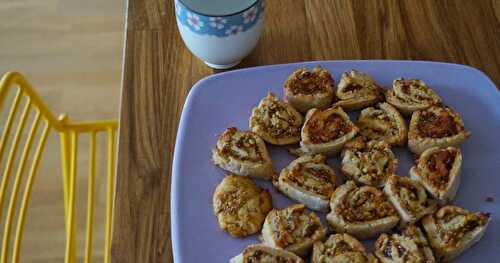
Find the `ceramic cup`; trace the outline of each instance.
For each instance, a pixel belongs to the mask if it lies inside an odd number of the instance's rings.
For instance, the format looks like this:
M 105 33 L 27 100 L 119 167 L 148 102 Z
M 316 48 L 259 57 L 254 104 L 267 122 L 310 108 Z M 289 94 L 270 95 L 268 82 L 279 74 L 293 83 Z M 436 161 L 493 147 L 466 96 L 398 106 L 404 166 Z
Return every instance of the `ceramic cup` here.
M 236 65 L 253 50 L 257 43 L 262 32 L 264 21 L 264 0 L 234 0 L 230 1 L 226 0 L 209 1 L 205 0 L 175 0 L 175 7 L 177 24 L 182 38 L 184 42 L 190 51 L 209 66 L 218 69 L 224 69 L 232 67 Z

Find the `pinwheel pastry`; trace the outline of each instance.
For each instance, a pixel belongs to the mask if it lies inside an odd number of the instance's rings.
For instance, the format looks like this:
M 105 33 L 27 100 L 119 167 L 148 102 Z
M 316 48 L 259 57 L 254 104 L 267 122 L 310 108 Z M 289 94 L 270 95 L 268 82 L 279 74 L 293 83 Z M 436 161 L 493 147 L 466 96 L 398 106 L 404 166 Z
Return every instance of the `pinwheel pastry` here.
M 338 153 L 346 142 L 353 138 L 357 134 L 358 129 L 350 120 L 348 115 L 339 107 L 332 107 L 325 110 L 313 109 L 308 111 L 305 122 L 302 128 L 301 134 L 300 151 L 311 154 L 321 153 L 327 155 L 333 155 Z
M 304 113 L 313 108 L 325 109 L 331 105 L 334 95 L 334 81 L 329 72 L 323 69 L 318 65 L 311 70 L 304 68 L 297 69 L 289 76 L 284 85 L 284 90 L 285 100 L 292 106 L 299 111 Z
M 267 216 L 264 222 L 262 233 L 262 237 L 263 243 L 273 247 L 277 247 L 285 249 L 294 253 L 300 256 L 305 256 L 313 246 L 313 243 L 324 238 L 326 234 L 327 230 L 321 223 L 318 217 L 312 212 L 308 214 L 306 213 L 304 205 L 300 204 L 296 204 L 280 210 L 273 209 Z
M 427 109 L 414 112 L 412 115 L 409 127 L 408 140 L 408 146 L 413 153 L 420 154 L 427 149 L 433 147 L 438 147 L 457 146 L 465 140 L 470 135 L 469 131 L 465 130 L 463 122 L 461 118 L 458 114 L 447 107 L 436 106 L 432 106 Z
M 363 186 L 359 187 L 352 181 L 347 181 L 346 183 L 338 187 L 332 196 L 330 204 L 331 208 L 331 212 L 326 217 L 328 221 L 337 233 L 348 233 L 360 239 L 368 239 L 388 230 L 397 225 L 399 218 L 397 212 L 384 193 L 376 188 L 371 186 Z
M 279 248 L 275 248 L 271 247 L 261 244 L 254 244 L 250 245 L 243 250 L 242 253 L 230 259 L 229 263 L 305 263 L 302 259 L 296 255 L 288 251 Z
M 460 182 L 460 178 L 462 159 L 460 148 L 451 147 L 443 148 L 433 147 L 423 152 L 417 161 L 417 164 L 410 169 L 410 174 L 411 178 L 420 181 L 425 188 L 433 197 L 437 199 L 443 204 L 453 200 L 457 192 Z
M 357 239 L 350 235 L 345 233 L 343 234 L 334 234 L 329 237 L 325 242 L 318 241 L 314 243 L 311 263 L 366 263 L 370 262 L 367 254 L 363 245 Z
M 277 186 L 280 191 L 287 196 L 296 201 L 302 203 L 307 207 L 314 210 L 325 211 L 329 208 L 329 201 L 335 187 L 336 176 L 334 170 L 326 164 L 326 158 L 322 155 L 318 154 L 316 155 L 305 155 L 293 161 L 281 171 L 278 181 Z
M 484 233 L 490 220 L 490 215 L 486 213 L 473 213 L 463 208 L 451 205 L 448 205 L 441 208 L 435 213 L 427 216 L 422 219 L 422 224 L 427 234 L 430 244 L 434 251 L 437 259 L 441 261 L 448 261 L 456 257 L 464 251 L 480 240 Z
M 409 225 L 402 230 L 402 235 L 403 235 L 410 238 L 414 241 L 425 260 L 421 262 L 428 263 L 432 263 L 436 262 L 431 248 L 427 239 L 420 228 L 415 225 L 411 224 L 413 225 Z
M 345 111 L 357 110 L 376 104 L 384 99 L 382 88 L 378 86 L 372 78 L 366 74 L 355 70 L 350 70 L 342 74 L 341 78 L 336 91 L 336 94 L 338 101 L 333 105 L 342 107 Z
M 359 133 L 372 140 L 382 140 L 391 145 L 403 145 L 406 143 L 408 130 L 405 121 L 399 112 L 394 107 L 387 103 L 379 103 L 374 107 L 364 108 L 361 112 L 356 125 L 359 127 Z
M 390 235 L 384 233 L 379 236 L 375 242 L 374 247 L 374 253 L 375 257 L 382 263 L 427 263 L 425 256 L 423 255 L 415 241 L 409 237 L 402 235 L 398 234 L 394 234 Z
M 385 95 L 387 102 L 397 108 L 401 112 L 406 115 L 410 115 L 414 111 L 426 109 L 433 105 L 440 104 L 442 100 L 439 96 L 422 81 L 417 79 L 406 79 L 400 78 L 393 81 L 393 88 L 386 91 Z
M 345 144 L 342 154 L 341 171 L 347 177 L 359 183 L 376 187 L 383 187 L 389 175 L 394 174 L 396 170 L 398 162 L 394 154 L 391 150 L 388 144 L 382 141 L 368 141 L 366 137 L 358 136 L 357 137 Z
M 296 143 L 300 141 L 300 131 L 303 120 L 301 114 L 287 103 L 279 100 L 274 94 L 270 93 L 260 101 L 259 105 L 252 110 L 252 114 L 249 121 L 249 125 L 250 129 L 261 137 L 265 141 L 271 144 L 282 145 Z
M 417 222 L 421 218 L 426 215 L 435 212 L 437 203 L 434 200 L 428 199 L 427 194 L 423 186 L 418 182 L 407 177 L 403 177 L 395 175 L 390 175 L 384 188 L 384 192 L 388 195 L 389 199 L 400 215 L 400 224 L 403 226 Z
M 266 215 L 272 208 L 271 196 L 268 191 L 260 188 L 248 177 L 232 175 L 227 175 L 223 180 L 216 188 L 213 197 L 213 209 L 221 228 L 233 236 L 238 237 L 244 237 L 258 232 L 261 228 Z
M 259 136 L 252 132 L 246 131 L 238 131 L 236 128 L 232 127 L 225 130 L 219 137 L 216 146 L 212 151 L 212 159 L 215 164 L 225 170 L 238 175 L 249 176 L 260 178 L 270 179 L 274 173 L 272 166 L 272 162 L 270 158 L 264 142 Z

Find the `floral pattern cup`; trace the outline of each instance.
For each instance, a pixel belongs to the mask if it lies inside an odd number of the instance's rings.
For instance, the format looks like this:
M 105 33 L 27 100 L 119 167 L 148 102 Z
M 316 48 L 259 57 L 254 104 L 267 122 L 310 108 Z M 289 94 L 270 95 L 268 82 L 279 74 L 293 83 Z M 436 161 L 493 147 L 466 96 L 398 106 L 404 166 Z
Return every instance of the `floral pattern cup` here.
M 190 51 L 212 68 L 223 69 L 232 67 L 236 65 L 247 55 L 253 50 L 257 43 L 263 28 L 264 18 L 264 0 L 257 0 L 250 6 L 238 12 L 229 15 L 219 16 L 203 14 L 194 11 L 180 0 L 175 1 L 176 18 L 179 31 L 184 42 Z

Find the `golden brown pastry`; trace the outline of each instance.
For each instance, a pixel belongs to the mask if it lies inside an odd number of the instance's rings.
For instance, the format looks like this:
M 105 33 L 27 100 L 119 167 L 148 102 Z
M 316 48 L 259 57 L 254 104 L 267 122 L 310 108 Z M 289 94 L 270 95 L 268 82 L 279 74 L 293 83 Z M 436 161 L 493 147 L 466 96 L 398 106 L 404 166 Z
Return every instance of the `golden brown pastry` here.
M 300 141 L 300 131 L 303 119 L 299 112 L 292 107 L 287 103 L 280 100 L 271 93 L 270 93 L 261 100 L 258 106 L 253 109 L 249 122 L 249 127 L 265 141 L 271 144 L 282 145 L 296 143 Z
M 413 225 L 409 225 L 402 230 L 402 235 L 403 235 L 410 238 L 414 241 L 418 248 L 421 254 L 424 258 L 423 262 L 428 263 L 432 263 L 436 262 L 431 248 L 427 239 L 420 228 L 415 225 L 411 224 Z
M 389 230 L 398 224 L 399 218 L 397 212 L 384 193 L 376 188 L 371 186 L 363 186 L 359 187 L 352 181 L 347 181 L 346 183 L 338 187 L 332 196 L 330 204 L 331 208 L 331 212 L 326 216 L 327 220 L 335 231 L 339 233 L 348 233 L 360 239 L 367 239 L 378 235 Z
M 272 208 L 271 196 L 268 191 L 260 188 L 248 177 L 232 175 L 227 175 L 217 187 L 213 196 L 213 210 L 218 220 L 221 229 L 236 237 L 245 237 L 257 233 L 261 228 L 266 215 Z
M 442 101 L 440 97 L 422 81 L 417 79 L 406 79 L 400 78 L 393 81 L 393 85 L 392 89 L 386 91 L 385 95 L 387 102 L 397 108 L 402 114 L 409 115 L 414 111 L 426 109 L 433 105 L 440 104 Z
M 312 212 L 308 214 L 306 213 L 304 205 L 300 204 L 296 204 L 280 210 L 273 209 L 267 216 L 264 223 L 262 231 L 262 239 L 264 244 L 274 247 L 282 248 L 292 252 L 300 256 L 305 256 L 310 250 L 314 242 L 318 241 L 324 238 L 327 230 L 321 223 L 318 217 Z
M 254 244 L 250 245 L 243 250 L 242 253 L 230 259 L 229 263 L 304 263 L 304 261 L 299 257 L 291 252 L 278 248 L 271 247 L 261 244 Z
M 271 160 L 264 142 L 259 136 L 252 132 L 246 131 L 238 131 L 236 128 L 232 127 L 225 130 L 219 137 L 216 146 L 212 151 L 212 161 L 221 168 L 235 174 L 245 176 L 250 176 L 258 178 L 269 179 L 273 176 L 274 173 Z
M 365 108 L 361 112 L 356 125 L 359 127 L 359 133 L 372 140 L 382 140 L 386 142 L 390 145 L 403 145 L 406 143 L 408 130 L 405 121 L 399 112 L 394 107 L 387 103 L 379 103 L 374 107 Z
M 315 154 L 320 153 L 330 156 L 339 153 L 345 143 L 354 137 L 357 133 L 358 129 L 350 120 L 348 115 L 339 107 L 332 107 L 325 110 L 313 109 L 309 110 L 306 116 L 306 119 L 302 128 L 301 133 L 300 149 L 303 153 L 310 154 Z
M 490 219 L 490 215 L 486 213 L 473 213 L 461 207 L 450 205 L 440 208 L 436 213 L 423 217 L 422 224 L 427 234 L 430 244 L 434 251 L 436 258 L 440 261 L 449 261 L 458 256 L 467 249 L 479 241 L 485 232 Z
M 342 107 L 345 111 L 357 110 L 376 104 L 384 99 L 383 93 L 383 89 L 379 87 L 371 77 L 364 73 L 354 70 L 350 70 L 342 74 L 336 93 L 338 101 L 333 105 Z
M 313 108 L 325 109 L 330 106 L 334 97 L 334 80 L 328 71 L 323 69 L 318 65 L 311 70 L 306 68 L 301 68 L 294 71 L 288 78 L 285 83 L 284 88 L 285 101 L 286 101 L 293 107 L 299 111 L 304 113 Z
M 382 263 L 426 263 L 425 258 L 422 254 L 417 245 L 411 238 L 403 235 L 398 234 L 394 234 L 390 235 L 383 233 L 378 238 L 375 242 L 374 247 L 374 254 L 377 259 Z
M 357 137 L 345 144 L 342 154 L 341 170 L 344 175 L 360 184 L 369 185 L 376 187 L 383 187 L 389 175 L 394 174 L 398 165 L 398 161 L 387 143 L 380 141 L 368 141 L 364 136 L 357 136 Z
M 316 155 L 305 155 L 293 161 L 286 167 L 280 173 L 277 185 L 278 189 L 284 194 L 290 198 L 298 202 L 303 204 L 311 210 L 326 211 L 329 206 L 329 201 L 335 187 L 336 174 L 334 170 L 326 164 L 326 158 L 322 155 L 318 154 Z
M 336 234 L 332 235 L 324 242 L 318 241 L 314 243 L 311 262 L 314 263 L 366 263 L 370 262 L 367 254 L 363 245 L 357 239 L 352 236 L 348 234 L 344 233 L 345 234 Z
M 463 122 L 458 114 L 447 107 L 436 106 L 432 106 L 427 109 L 414 112 L 412 115 L 409 127 L 408 140 L 408 146 L 413 153 L 420 154 L 427 149 L 434 147 L 438 147 L 457 146 L 463 142 L 466 138 L 470 136 L 470 131 L 465 130 Z
M 437 204 L 434 200 L 430 200 L 427 196 L 427 194 L 423 186 L 418 182 L 407 177 L 403 177 L 394 175 L 390 175 L 384 187 L 384 191 L 398 212 L 400 217 L 400 224 L 403 226 L 417 222 L 421 218 L 426 215 L 432 213 L 436 210 Z
M 442 204 L 446 203 L 454 199 L 460 184 L 462 157 L 461 152 L 459 148 L 451 147 L 443 148 L 433 147 L 423 152 L 417 161 L 417 164 L 410 169 L 410 175 L 412 179 L 420 181 L 427 191 Z

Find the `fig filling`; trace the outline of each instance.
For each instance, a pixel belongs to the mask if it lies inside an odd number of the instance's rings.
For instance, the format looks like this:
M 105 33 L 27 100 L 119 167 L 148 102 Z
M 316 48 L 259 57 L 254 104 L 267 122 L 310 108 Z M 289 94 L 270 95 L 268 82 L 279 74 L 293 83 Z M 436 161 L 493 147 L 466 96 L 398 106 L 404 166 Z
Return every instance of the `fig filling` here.
M 443 242 L 449 245 L 455 245 L 467 234 L 479 227 L 483 226 L 487 223 L 489 218 L 489 214 L 485 213 L 458 213 L 449 212 L 440 218 L 438 216 L 438 221 L 440 226 L 439 229 Z
M 356 83 L 351 83 L 347 85 L 343 90 L 345 92 L 354 92 L 360 90 L 364 88 L 363 86 Z
M 262 152 L 260 151 L 255 138 L 249 134 L 244 134 L 236 138 L 230 137 L 235 134 L 236 131 L 228 130 L 227 136 L 221 149 L 219 149 L 220 153 L 224 156 L 228 156 L 244 161 L 259 162 L 263 160 Z
M 310 139 L 312 143 L 324 143 L 332 141 L 347 134 L 351 129 L 347 122 L 339 115 L 334 113 L 330 115 L 324 120 L 318 119 L 315 120 L 311 119 L 308 126 L 310 133 Z
M 277 230 L 275 234 L 275 241 L 278 246 L 285 248 L 294 244 L 299 241 L 303 239 L 312 237 L 319 228 L 319 224 L 312 215 L 308 215 L 304 213 L 304 208 L 291 210 L 289 209 L 282 210 L 278 212 L 274 222 L 273 223 L 275 229 Z
M 444 149 L 431 154 L 427 162 L 427 165 L 430 172 L 427 177 L 430 182 L 437 188 L 443 191 L 447 186 L 450 178 L 449 177 L 450 170 L 452 169 L 456 156 L 455 152 Z
M 308 191 L 321 195 L 328 197 L 333 193 L 334 184 L 331 180 L 331 174 L 325 169 L 318 167 L 313 168 L 311 167 L 306 167 L 302 164 L 299 164 L 291 170 L 287 177 L 290 181 L 294 183 L 298 186 Z
M 246 255 L 246 257 L 244 262 L 247 263 L 256 263 L 267 262 L 286 263 L 294 263 L 295 261 L 291 259 L 284 258 L 280 256 L 270 254 L 261 250 L 255 250 L 257 251 L 253 251 Z
M 301 125 L 296 119 L 294 115 L 289 112 L 284 106 L 280 105 L 276 102 L 262 109 L 264 117 L 260 122 L 266 130 L 268 132 L 274 137 L 295 137 L 300 136 Z
M 299 70 L 298 72 L 294 73 L 294 77 L 289 80 L 286 85 L 292 93 L 294 95 L 302 94 L 306 95 L 310 95 L 318 93 L 323 93 L 327 92 L 327 89 L 332 87 L 333 83 L 333 79 L 329 73 L 323 70 L 319 69 L 319 70 L 315 69 L 314 71 L 304 70 Z
M 423 137 L 440 138 L 452 136 L 457 134 L 461 129 L 457 124 L 452 116 L 445 110 L 443 110 L 437 114 L 433 112 L 427 111 L 422 112 L 419 123 L 418 123 L 417 127 L 420 133 Z
M 396 214 L 394 207 L 390 203 L 382 192 L 375 193 L 368 191 L 357 193 L 360 190 L 355 190 L 347 195 L 347 199 L 336 208 L 336 213 L 342 215 L 346 221 L 353 222 L 365 222 L 379 219 Z

